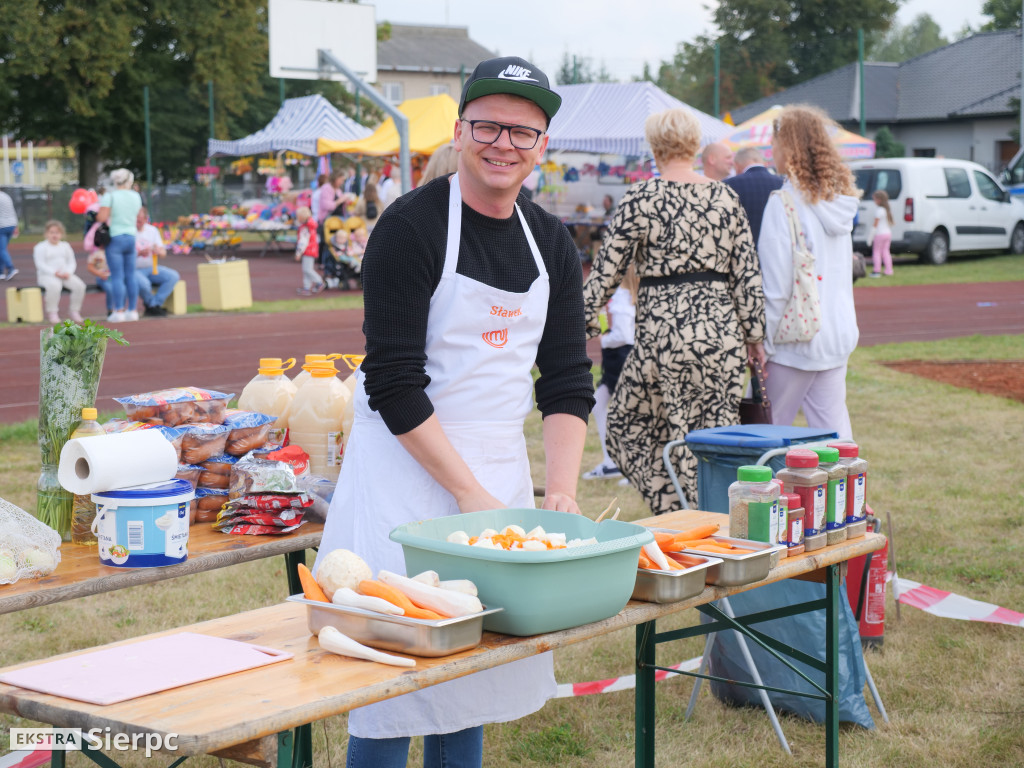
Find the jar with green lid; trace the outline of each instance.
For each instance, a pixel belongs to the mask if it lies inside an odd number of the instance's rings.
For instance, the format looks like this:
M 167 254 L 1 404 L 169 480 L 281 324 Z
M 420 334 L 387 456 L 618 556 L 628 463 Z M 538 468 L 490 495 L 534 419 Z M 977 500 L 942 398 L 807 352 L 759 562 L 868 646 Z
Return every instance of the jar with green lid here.
M 829 447 L 837 448 L 839 455 L 839 462 L 847 468 L 847 499 L 846 516 L 847 538 L 855 538 L 866 534 L 867 522 L 866 497 L 868 464 L 867 460 L 859 456 L 859 448 L 856 443 L 844 442 L 829 443 Z
M 825 520 L 828 474 L 818 467 L 818 455 L 809 449 L 797 448 L 787 452 L 785 459 L 786 466 L 778 471 L 776 476 L 783 481 L 785 492 L 799 494 L 804 512 L 804 523 L 803 527 L 805 551 L 810 552 L 826 546 Z
M 739 538 L 745 538 L 772 544 L 779 544 L 778 512 L 779 488 L 773 481 L 771 469 L 766 466 L 751 465 L 738 467 L 737 479 L 728 489 L 730 516 L 730 535 Z
M 847 501 L 846 497 L 847 467 L 839 462 L 839 453 L 837 449 L 832 447 L 817 447 L 812 449 L 819 456 L 819 468 L 825 470 L 828 475 L 826 498 L 825 525 L 826 533 L 826 545 L 830 546 L 846 541 L 846 531 L 845 526 Z

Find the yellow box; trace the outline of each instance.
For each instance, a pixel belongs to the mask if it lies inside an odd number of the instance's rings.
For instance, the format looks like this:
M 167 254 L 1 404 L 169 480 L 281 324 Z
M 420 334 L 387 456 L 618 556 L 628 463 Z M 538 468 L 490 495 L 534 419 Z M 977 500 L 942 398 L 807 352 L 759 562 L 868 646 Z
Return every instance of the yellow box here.
M 198 264 L 198 272 L 200 295 L 200 302 L 205 310 L 225 310 L 252 307 L 251 287 L 248 260 L 236 260 L 231 262 Z
M 172 292 L 163 305 L 170 315 L 182 315 L 187 314 L 187 287 L 185 279 L 179 279 L 175 284 Z
M 6 291 L 6 298 L 8 317 L 8 322 L 14 323 L 19 322 L 42 323 L 43 317 L 42 290 L 37 287 L 20 288 L 10 287 Z

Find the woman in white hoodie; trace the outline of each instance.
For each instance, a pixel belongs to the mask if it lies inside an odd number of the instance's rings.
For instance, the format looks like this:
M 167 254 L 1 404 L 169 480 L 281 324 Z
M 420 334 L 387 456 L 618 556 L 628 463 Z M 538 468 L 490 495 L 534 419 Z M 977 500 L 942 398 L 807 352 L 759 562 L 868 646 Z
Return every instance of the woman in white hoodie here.
M 788 178 L 782 189 L 772 194 L 766 206 L 758 246 L 766 305 L 766 391 L 772 403 L 774 424 L 790 425 L 801 407 L 810 427 L 835 430 L 841 438 L 852 438 L 851 423 L 845 401 L 847 361 L 858 342 L 859 334 L 853 300 L 850 235 L 859 200 L 852 173 L 840 157 L 828 133 L 832 122 L 818 109 L 805 106 L 786 107 L 775 121 L 772 141 L 774 161 L 779 172 Z M 794 287 L 793 245 L 782 191 L 792 200 L 808 249 L 814 257 L 820 308 L 820 330 L 807 342 L 777 343 L 780 320 Z

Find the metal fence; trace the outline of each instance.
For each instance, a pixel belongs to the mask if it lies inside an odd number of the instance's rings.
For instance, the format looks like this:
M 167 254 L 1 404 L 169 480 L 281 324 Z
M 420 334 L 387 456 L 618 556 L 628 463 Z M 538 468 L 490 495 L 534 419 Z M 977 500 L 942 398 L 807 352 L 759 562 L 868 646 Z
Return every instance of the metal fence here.
M 151 220 L 155 222 L 174 221 L 180 216 L 196 213 L 207 213 L 215 205 L 236 205 L 246 200 L 259 199 L 265 195 L 262 178 L 251 182 L 215 185 L 210 187 L 192 184 L 171 184 L 152 188 L 148 193 L 144 187 L 140 192 L 148 206 Z M 0 187 L 11 196 L 19 217 L 21 232 L 28 234 L 43 234 L 45 222 L 52 219 L 62 221 L 72 238 L 85 227 L 85 216 L 72 213 L 68 206 L 76 187 L 70 185 L 41 187 L 23 186 Z

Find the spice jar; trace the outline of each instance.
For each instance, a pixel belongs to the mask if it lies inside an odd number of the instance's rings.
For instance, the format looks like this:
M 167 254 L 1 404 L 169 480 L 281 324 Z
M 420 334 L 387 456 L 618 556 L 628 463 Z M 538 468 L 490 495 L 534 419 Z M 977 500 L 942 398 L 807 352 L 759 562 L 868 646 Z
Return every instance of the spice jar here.
M 780 500 L 778 506 L 778 521 L 777 525 L 778 533 L 778 539 L 777 543 L 781 545 L 785 544 L 785 536 L 787 529 L 787 507 L 783 495 L 785 493 L 784 484 L 781 480 L 776 477 L 771 482 L 778 487 L 780 495 Z
M 818 468 L 818 456 L 812 450 L 796 448 L 787 452 L 785 461 L 787 465 L 777 473 L 777 477 L 783 481 L 786 493 L 798 493 L 804 511 L 803 530 L 805 551 L 809 552 L 825 547 L 827 538 L 824 525 L 828 475 L 825 471 Z
M 867 526 L 866 513 L 866 495 L 868 463 L 866 459 L 859 457 L 859 447 L 854 443 L 837 443 L 829 443 L 829 447 L 837 448 L 839 455 L 839 463 L 844 465 L 847 470 L 847 497 L 846 518 L 847 538 L 854 538 L 862 536 L 866 533 Z
M 780 494 L 778 486 L 773 482 L 771 469 L 766 466 L 740 466 L 737 471 L 737 480 L 728 488 L 730 531 L 730 536 L 744 538 L 777 545 L 779 538 L 778 517 L 778 501 Z
M 784 506 L 787 510 L 787 524 L 785 530 L 785 538 L 784 542 L 787 546 L 787 556 L 792 557 L 804 553 L 803 532 L 803 525 L 804 511 L 801 501 L 801 497 L 795 493 L 785 493 L 780 499 L 780 506 Z
M 846 521 L 847 495 L 846 489 L 847 475 L 847 467 L 839 462 L 839 453 L 836 448 L 828 447 L 817 447 L 812 449 L 819 457 L 819 468 L 824 470 L 828 475 L 826 498 L 825 525 L 827 538 L 826 543 L 828 547 L 845 541 L 847 536 L 845 525 Z

